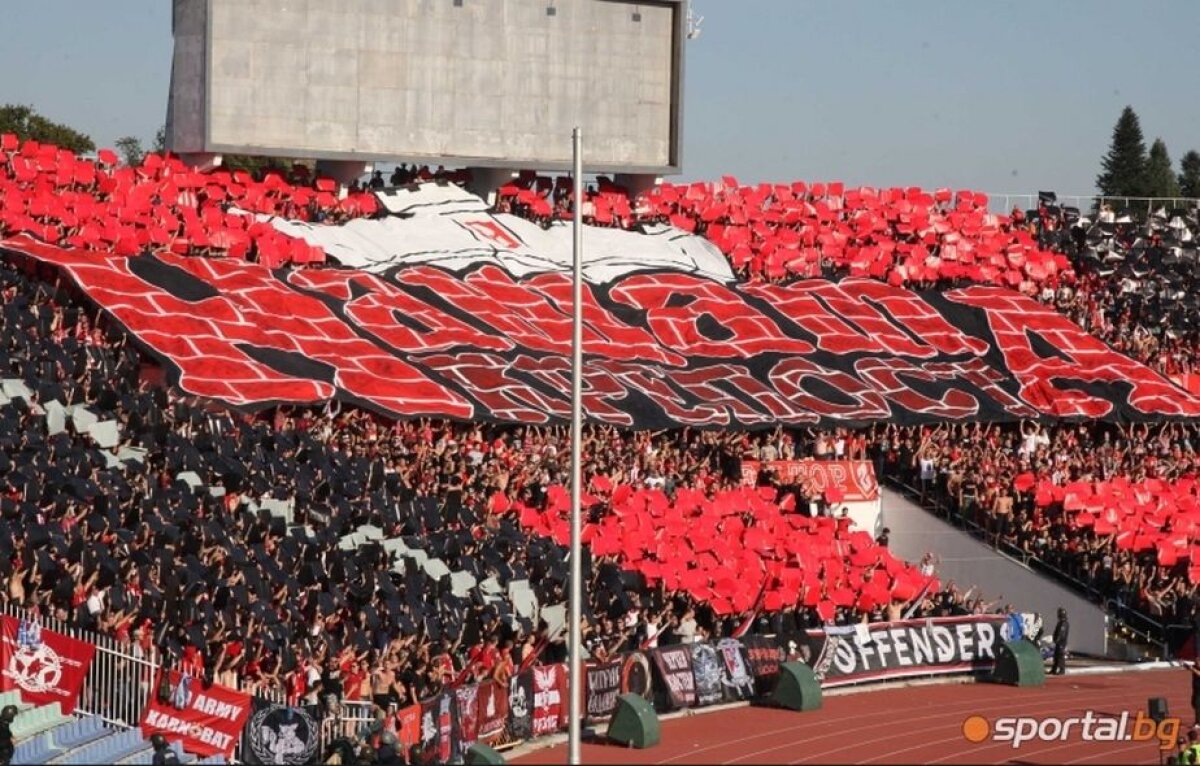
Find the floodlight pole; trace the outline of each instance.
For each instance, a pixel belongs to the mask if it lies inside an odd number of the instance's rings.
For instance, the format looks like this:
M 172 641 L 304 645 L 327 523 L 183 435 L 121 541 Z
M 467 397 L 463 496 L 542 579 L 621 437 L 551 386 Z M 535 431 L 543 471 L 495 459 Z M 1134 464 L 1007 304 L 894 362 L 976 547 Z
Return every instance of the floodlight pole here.
M 572 355 L 571 495 L 569 573 L 569 672 L 568 681 L 569 703 L 569 765 L 581 764 L 581 745 L 583 672 L 581 640 L 582 602 L 584 596 L 581 546 L 582 528 L 581 487 L 582 413 L 582 214 L 583 180 L 582 175 L 582 131 L 578 126 L 573 130 L 573 200 Z

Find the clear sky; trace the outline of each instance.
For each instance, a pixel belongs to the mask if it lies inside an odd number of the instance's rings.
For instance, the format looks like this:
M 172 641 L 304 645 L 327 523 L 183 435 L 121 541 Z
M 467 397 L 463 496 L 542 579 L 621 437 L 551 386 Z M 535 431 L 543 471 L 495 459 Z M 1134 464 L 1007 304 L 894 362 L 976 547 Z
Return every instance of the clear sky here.
M 1026 192 L 1052 188 L 1063 194 L 1092 192 L 1099 162 L 1122 106 L 1133 105 L 1148 140 L 1162 136 L 1176 164 L 1185 150 L 1200 147 L 1200 0 L 876 0 L 694 0 L 697 14 L 705 17 L 700 38 L 688 44 L 685 104 L 685 179 L 704 179 L 732 173 L 742 180 L 842 180 L 850 184 L 948 186 L 995 192 Z M 103 146 L 128 133 L 150 140 L 164 119 L 171 58 L 170 0 L 9 0 L 3 3 L 4 42 L 0 46 L 0 102 L 26 103 L 85 132 Z

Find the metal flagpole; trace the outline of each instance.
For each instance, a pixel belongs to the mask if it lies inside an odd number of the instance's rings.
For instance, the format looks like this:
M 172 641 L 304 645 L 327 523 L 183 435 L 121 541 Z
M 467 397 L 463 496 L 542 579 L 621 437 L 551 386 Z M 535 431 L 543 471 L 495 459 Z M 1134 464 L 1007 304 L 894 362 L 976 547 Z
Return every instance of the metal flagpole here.
M 583 186 L 582 171 L 582 131 L 577 126 L 573 132 L 573 195 L 574 201 L 573 220 L 572 385 L 571 474 L 569 633 L 569 765 L 581 764 L 582 691 L 583 687 L 581 633 L 583 588 L 581 543 L 582 529 L 581 488 L 582 482 L 581 460 L 582 424 L 582 209 Z

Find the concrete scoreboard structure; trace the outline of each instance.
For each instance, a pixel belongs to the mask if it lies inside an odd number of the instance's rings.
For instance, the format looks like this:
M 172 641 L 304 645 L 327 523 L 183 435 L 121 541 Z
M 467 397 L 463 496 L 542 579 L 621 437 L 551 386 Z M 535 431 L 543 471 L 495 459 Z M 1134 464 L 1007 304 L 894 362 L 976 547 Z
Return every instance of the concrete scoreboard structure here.
M 177 153 L 201 157 L 232 153 L 353 162 L 412 161 L 483 168 L 557 170 L 570 168 L 572 127 L 583 127 L 587 170 L 642 176 L 680 172 L 683 63 L 687 25 L 685 0 L 198 0 L 173 0 L 174 53 L 167 123 L 168 147 Z

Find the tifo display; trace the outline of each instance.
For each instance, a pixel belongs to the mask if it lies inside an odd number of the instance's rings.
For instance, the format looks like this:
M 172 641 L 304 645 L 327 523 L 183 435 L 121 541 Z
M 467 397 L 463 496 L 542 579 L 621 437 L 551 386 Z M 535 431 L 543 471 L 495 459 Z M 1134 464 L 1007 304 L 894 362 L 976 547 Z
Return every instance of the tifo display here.
M 77 735 L 89 758 L 125 761 L 152 735 L 203 758 L 298 764 L 359 739 L 427 763 L 465 758 L 473 743 L 499 747 L 561 731 L 567 718 L 566 633 L 571 317 L 569 186 L 524 173 L 498 189 L 493 205 L 461 189 L 462 173 L 405 172 L 400 189 L 340 195 L 333 181 L 290 173 L 199 172 L 158 154 L 133 167 L 0 137 L 0 569 L 7 580 L 1 688 L 44 710 L 36 726 L 80 726 L 62 716 L 87 714 L 140 727 L 134 742 L 88 728 L 22 741 L 22 756 L 54 760 Z M 721 183 L 658 187 L 633 200 L 609 180 L 598 180 L 585 202 L 584 362 L 583 502 L 587 716 L 602 721 L 633 694 L 660 712 L 737 701 L 771 702 L 784 663 L 798 711 L 819 704 L 811 690 L 899 677 L 990 673 L 1021 607 L 941 576 L 935 556 L 911 563 L 895 556 L 880 516 L 881 480 L 896 480 L 1040 562 L 1101 588 L 1122 608 L 1154 609 L 1163 622 L 1190 619 L 1187 583 L 1196 580 L 1195 457 L 1200 398 L 1178 385 L 1191 336 L 1145 340 L 1149 320 L 1123 303 L 1131 273 L 1103 275 L 1089 255 L 1047 233 L 1059 214 L 1048 205 L 1027 218 L 991 214 L 979 193 L 796 184 L 749 186 Z
M 1027 298 L 985 287 L 925 295 L 868 280 L 818 281 L 778 286 L 729 287 L 686 274 L 636 274 L 588 293 L 585 394 L 589 419 L 634 428 L 693 426 L 749 427 L 1014 419 L 1043 416 L 1124 419 L 1200 416 L 1200 401 L 1144 366 L 1119 355 L 1056 313 Z M 569 412 L 569 314 L 564 305 L 570 283 L 558 274 L 518 282 L 492 265 L 458 275 L 422 265 L 393 272 L 389 279 L 350 270 L 277 272 L 235 262 L 150 254 L 127 258 L 11 240 L 0 244 L 60 268 L 172 371 L 171 377 L 184 391 L 241 406 L 264 407 L 278 402 L 319 403 L 338 397 L 396 416 L 436 416 L 538 424 L 564 420 Z

